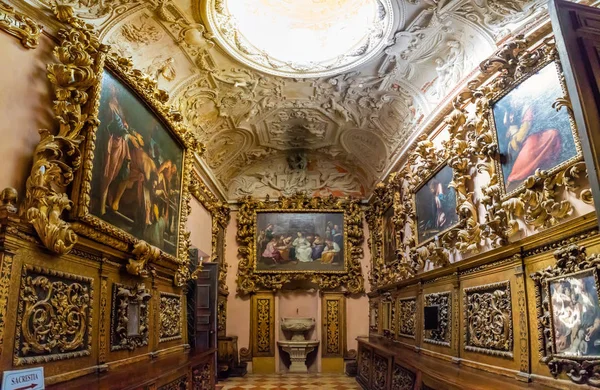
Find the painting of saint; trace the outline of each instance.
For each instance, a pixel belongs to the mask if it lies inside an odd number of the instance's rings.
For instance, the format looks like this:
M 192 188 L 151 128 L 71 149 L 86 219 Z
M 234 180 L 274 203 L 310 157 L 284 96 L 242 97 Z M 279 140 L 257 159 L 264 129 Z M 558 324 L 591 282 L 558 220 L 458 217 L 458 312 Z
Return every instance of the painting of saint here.
M 552 107 L 554 102 L 565 95 L 562 89 L 555 63 L 550 63 L 520 84 L 493 105 L 493 114 L 500 157 L 501 172 L 506 193 L 518 190 L 525 180 L 534 174 L 538 169 L 548 171 L 578 156 L 571 121 L 566 109 L 557 110 Z
M 417 223 L 417 238 L 419 244 L 424 242 L 447 230 L 456 224 L 459 220 L 456 208 L 457 206 L 455 189 L 449 186 L 453 178 L 452 168 L 447 165 L 443 165 L 445 166 L 429 179 L 415 194 L 415 200 Z
M 257 232 L 255 244 L 256 261 L 255 266 L 256 272 L 269 272 L 290 271 L 345 272 L 345 257 L 344 216 L 343 212 L 302 212 L 282 213 L 265 211 L 257 213 L 256 222 Z
M 553 337 L 557 354 L 569 356 L 600 356 L 600 312 L 598 295 L 594 275 L 589 271 L 549 282 L 550 300 L 552 315 L 552 320 Z
M 91 182 L 92 188 L 90 210 L 92 214 L 140 239 L 144 240 L 171 255 L 176 255 L 177 247 L 182 177 L 183 148 L 170 134 L 166 127 L 135 94 L 110 72 L 105 71 L 103 75 L 99 113 L 100 124 L 97 130 Z
M 383 256 L 384 262 L 388 263 L 392 262 L 396 259 L 397 241 L 396 227 L 394 221 L 394 208 L 392 204 L 386 211 L 383 216 Z

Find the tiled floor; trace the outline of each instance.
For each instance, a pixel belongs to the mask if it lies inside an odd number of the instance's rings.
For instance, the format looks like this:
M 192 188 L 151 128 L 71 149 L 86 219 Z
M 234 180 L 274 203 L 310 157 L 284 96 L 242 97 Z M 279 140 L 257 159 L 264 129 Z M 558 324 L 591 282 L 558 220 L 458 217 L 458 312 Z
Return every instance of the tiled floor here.
M 231 378 L 218 383 L 224 385 L 223 390 L 310 390 L 325 389 L 338 390 L 361 390 L 354 377 L 348 377 L 342 374 L 289 374 L 281 375 L 277 374 L 265 375 L 248 375 L 242 378 Z

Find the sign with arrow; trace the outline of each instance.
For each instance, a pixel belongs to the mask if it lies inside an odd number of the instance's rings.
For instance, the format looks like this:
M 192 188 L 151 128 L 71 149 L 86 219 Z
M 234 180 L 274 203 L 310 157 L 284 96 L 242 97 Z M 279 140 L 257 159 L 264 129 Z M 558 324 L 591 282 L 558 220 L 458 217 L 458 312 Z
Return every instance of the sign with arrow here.
M 9 371 L 5 371 L 3 375 L 2 386 L 2 390 L 45 390 L 43 367 L 37 367 L 37 368 Z

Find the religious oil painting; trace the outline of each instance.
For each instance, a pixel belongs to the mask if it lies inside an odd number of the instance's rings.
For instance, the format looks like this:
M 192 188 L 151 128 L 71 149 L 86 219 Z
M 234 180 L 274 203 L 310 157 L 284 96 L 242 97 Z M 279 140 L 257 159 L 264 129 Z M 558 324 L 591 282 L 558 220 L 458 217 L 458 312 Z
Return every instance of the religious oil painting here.
M 159 248 L 169 254 L 176 256 L 179 224 L 183 158 L 184 149 L 171 135 L 169 131 L 157 117 L 137 96 L 109 71 L 103 73 L 99 113 L 100 124 L 97 130 L 91 183 L 92 187 L 90 209 L 92 214 L 146 242 Z
M 523 188 L 524 181 L 538 170 L 553 172 L 580 157 L 580 153 L 572 120 L 565 107 L 558 110 L 552 106 L 557 100 L 565 96 L 560 80 L 556 63 L 551 62 L 511 90 L 493 105 L 492 109 L 500 158 L 499 166 L 506 194 L 511 194 Z
M 417 225 L 417 234 L 418 244 L 421 244 L 429 240 L 451 228 L 459 222 L 456 206 L 457 207 L 456 193 L 454 188 L 450 187 L 453 177 L 453 173 L 452 168 L 445 163 L 442 168 L 426 181 L 417 191 L 415 195 L 415 201 Z
M 394 218 L 394 208 L 392 204 L 386 211 L 383 216 L 383 256 L 384 262 L 389 263 L 393 262 L 396 258 L 397 242 L 397 233 Z
M 333 273 L 345 271 L 346 239 L 344 232 L 344 212 L 256 212 L 256 219 L 255 266 L 257 272 L 308 272 Z
M 575 357 L 600 356 L 600 315 L 598 291 L 594 271 L 586 271 L 548 281 L 552 319 L 552 331 L 556 354 L 564 356 Z

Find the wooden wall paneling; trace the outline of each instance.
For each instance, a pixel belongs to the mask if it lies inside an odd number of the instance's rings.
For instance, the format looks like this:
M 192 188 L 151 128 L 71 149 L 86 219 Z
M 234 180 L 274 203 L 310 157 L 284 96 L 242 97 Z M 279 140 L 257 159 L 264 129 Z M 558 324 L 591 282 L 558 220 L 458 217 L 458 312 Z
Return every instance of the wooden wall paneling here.
M 420 325 L 419 305 L 421 285 L 419 284 L 408 286 L 400 290 L 397 297 L 398 306 L 397 313 L 398 318 L 397 337 L 398 342 L 403 344 L 412 348 L 418 348 L 420 341 L 421 332 L 419 331 Z
M 457 293 L 454 287 L 457 283 L 459 277 L 455 274 L 426 282 L 423 286 L 423 290 L 420 301 L 420 309 L 421 321 L 419 321 L 419 326 L 422 333 L 421 341 L 420 345 L 422 353 L 438 357 L 447 360 L 451 360 L 458 357 L 458 351 L 457 344 L 459 322 L 456 318 L 458 315 L 458 307 Z M 434 305 L 439 307 L 439 317 L 441 322 L 439 330 L 435 331 L 425 331 L 424 309 L 429 305 Z
M 322 333 L 321 352 L 321 357 L 332 357 L 343 358 L 347 348 L 346 343 L 346 336 L 347 332 L 346 325 L 346 297 L 344 293 L 340 292 L 321 292 Z
M 267 291 L 263 291 L 252 295 L 251 304 L 251 328 L 250 333 L 253 357 L 275 357 L 275 304 L 273 292 Z
M 371 389 L 376 390 L 391 390 L 392 359 L 392 354 L 387 354 L 377 350 L 373 350 L 371 376 Z
M 522 261 L 519 254 L 491 265 L 486 265 L 465 271 L 460 273 L 461 297 L 459 302 L 460 306 L 460 320 L 462 327 L 461 331 L 460 364 L 489 371 L 508 376 L 515 376 L 519 373 L 521 342 L 519 338 L 519 328 L 518 317 L 519 309 L 516 282 L 517 274 L 522 274 Z M 495 328 L 490 326 L 492 319 Z
M 358 349 L 358 370 L 357 379 L 360 384 L 364 387 L 368 389 L 370 388 L 371 380 L 372 362 L 373 354 L 373 350 L 367 346 L 363 344 L 359 344 Z

